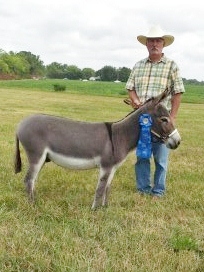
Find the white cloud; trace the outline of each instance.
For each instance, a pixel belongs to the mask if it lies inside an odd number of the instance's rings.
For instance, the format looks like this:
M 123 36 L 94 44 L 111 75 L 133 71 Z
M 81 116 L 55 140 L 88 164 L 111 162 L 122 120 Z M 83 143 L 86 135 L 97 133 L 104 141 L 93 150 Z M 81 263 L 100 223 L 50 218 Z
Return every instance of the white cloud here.
M 1 41 L 0 48 L 8 52 L 29 51 L 38 56 L 45 64 L 49 64 L 55 61 L 61 63 L 72 64 L 76 65 L 80 68 L 89 67 L 96 70 L 101 68 L 105 65 L 110 65 L 116 67 L 127 67 L 132 68 L 135 62 L 147 56 L 147 49 L 136 41 L 136 36 L 140 34 L 146 34 L 149 28 L 153 24 L 160 24 L 166 31 L 175 36 L 175 42 L 169 47 L 165 48 L 164 53 L 169 57 L 174 59 L 180 67 L 182 76 L 188 79 L 204 80 L 203 72 L 204 54 L 204 31 L 203 10 L 200 6 L 200 1 L 196 0 L 191 3 L 181 3 L 177 0 L 166 2 L 160 0 L 152 2 L 148 0 L 139 1 L 125 0 L 105 0 L 101 1 L 91 0 L 61 0 L 53 2 L 46 0 L 8 0 L 6 1 L 0 0 L 1 7 L 0 12 L 0 21 Z

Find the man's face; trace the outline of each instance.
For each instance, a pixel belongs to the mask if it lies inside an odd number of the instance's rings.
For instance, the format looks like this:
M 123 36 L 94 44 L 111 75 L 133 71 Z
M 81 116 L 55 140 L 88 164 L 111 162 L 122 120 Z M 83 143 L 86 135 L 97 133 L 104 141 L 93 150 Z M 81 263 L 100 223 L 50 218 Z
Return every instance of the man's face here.
M 161 38 L 148 38 L 146 44 L 148 50 L 150 55 L 155 54 L 159 54 L 159 56 L 162 52 L 164 45 L 164 40 Z

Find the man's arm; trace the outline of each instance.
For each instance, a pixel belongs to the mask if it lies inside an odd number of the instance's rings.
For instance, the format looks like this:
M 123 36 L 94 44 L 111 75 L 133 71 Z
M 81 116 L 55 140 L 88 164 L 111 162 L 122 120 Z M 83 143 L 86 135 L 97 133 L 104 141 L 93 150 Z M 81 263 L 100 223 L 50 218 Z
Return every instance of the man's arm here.
M 138 108 L 142 105 L 141 104 L 140 100 L 135 91 L 136 90 L 128 90 L 129 96 L 130 100 L 131 98 L 132 103 L 133 104 L 131 104 L 133 108 Z
M 171 111 L 170 115 L 173 120 L 175 121 L 178 111 L 181 101 L 181 97 L 182 93 L 177 93 L 173 95 L 171 101 Z

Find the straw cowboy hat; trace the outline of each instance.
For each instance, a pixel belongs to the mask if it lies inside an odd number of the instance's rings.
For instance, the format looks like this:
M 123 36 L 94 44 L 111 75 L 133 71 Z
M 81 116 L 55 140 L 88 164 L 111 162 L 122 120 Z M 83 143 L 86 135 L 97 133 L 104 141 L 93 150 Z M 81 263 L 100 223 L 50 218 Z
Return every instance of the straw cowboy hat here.
M 174 40 L 174 37 L 172 35 L 168 35 L 164 33 L 164 31 L 159 27 L 161 26 L 153 26 L 149 31 L 147 35 L 148 36 L 141 35 L 137 36 L 137 39 L 141 44 L 146 45 L 146 42 L 148 38 L 160 38 L 164 39 L 164 47 L 168 46 L 172 44 Z

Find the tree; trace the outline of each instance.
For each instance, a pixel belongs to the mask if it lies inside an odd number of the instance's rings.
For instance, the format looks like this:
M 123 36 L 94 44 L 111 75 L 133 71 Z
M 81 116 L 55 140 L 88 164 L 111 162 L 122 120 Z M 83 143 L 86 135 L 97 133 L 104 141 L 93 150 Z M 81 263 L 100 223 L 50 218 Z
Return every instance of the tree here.
M 9 74 L 9 67 L 7 63 L 2 59 L 0 57 L 0 74 Z
M 1 65 L 1 73 L 5 75 L 6 74 L 12 78 L 20 78 L 18 79 L 25 77 L 29 74 L 29 67 L 27 62 L 19 56 L 13 52 L 12 51 L 8 54 L 9 53 L 3 53 L 0 55 Z
M 101 80 L 104 81 L 113 81 L 117 80 L 117 72 L 116 68 L 115 68 L 111 66 L 104 66 L 104 67 L 96 72 L 96 75 L 99 76 L 100 76 Z
M 29 74 L 31 77 L 35 77 L 44 76 L 45 71 L 45 67 L 40 59 L 40 57 L 35 55 L 30 52 L 24 51 L 20 51 L 22 52 L 17 53 L 17 56 L 19 56 L 27 62 L 29 66 Z
M 127 82 L 128 79 L 131 72 L 131 69 L 124 67 L 120 68 L 118 70 L 118 80 L 122 81 L 123 82 Z
M 81 68 L 80 70 L 77 66 L 73 65 L 69 65 L 71 66 L 67 66 L 66 73 L 66 77 L 69 79 L 78 79 L 82 78 L 82 73 Z
M 86 68 L 82 69 L 82 79 L 89 79 L 90 77 L 94 77 L 95 75 L 95 71 L 93 69 L 89 68 Z
M 67 77 L 67 67 L 69 67 L 65 64 L 61 64 L 57 62 L 55 62 L 51 63 L 52 64 L 46 66 L 46 76 L 49 78 L 62 79 Z

